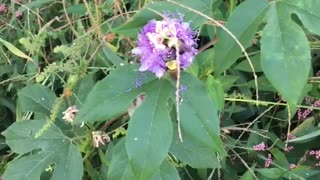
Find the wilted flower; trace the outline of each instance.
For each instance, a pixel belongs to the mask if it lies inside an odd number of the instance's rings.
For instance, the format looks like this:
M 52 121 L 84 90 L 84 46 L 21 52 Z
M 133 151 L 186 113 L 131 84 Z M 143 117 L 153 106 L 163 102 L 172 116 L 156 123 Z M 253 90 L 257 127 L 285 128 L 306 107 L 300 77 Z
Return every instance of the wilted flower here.
M 185 69 L 190 65 L 197 51 L 195 48 L 196 44 L 195 35 L 197 34 L 190 29 L 189 23 L 183 21 L 183 16 L 178 13 L 178 17 L 170 18 L 167 14 L 162 21 L 151 20 L 144 26 L 140 33 L 138 37 L 138 46 L 132 50 L 132 53 L 140 57 L 140 61 L 141 65 L 139 71 L 150 71 L 156 74 L 157 77 L 162 77 L 167 70 L 176 70 L 177 66 L 177 53 L 179 57 L 178 61 L 179 61 L 180 68 Z
M 107 144 L 110 140 L 110 137 L 105 133 L 101 131 L 94 131 L 92 132 L 93 142 L 93 146 L 97 148 L 101 146 L 101 145 L 105 145 L 106 142 Z
M 6 13 L 8 9 L 7 8 L 5 4 L 3 3 L 4 4 L 0 4 L 0 13 Z
M 267 160 L 265 162 L 265 166 L 266 168 L 270 166 L 272 162 L 272 158 L 271 154 L 268 154 Z
M 253 146 L 253 150 L 258 151 L 262 151 L 266 150 L 267 147 L 264 142 L 261 142 L 260 144 Z
M 78 108 L 77 110 L 76 106 L 72 106 L 70 107 L 63 112 L 64 116 L 63 117 L 64 120 L 70 123 L 73 122 L 74 119 L 76 115 L 77 111 L 78 113 Z

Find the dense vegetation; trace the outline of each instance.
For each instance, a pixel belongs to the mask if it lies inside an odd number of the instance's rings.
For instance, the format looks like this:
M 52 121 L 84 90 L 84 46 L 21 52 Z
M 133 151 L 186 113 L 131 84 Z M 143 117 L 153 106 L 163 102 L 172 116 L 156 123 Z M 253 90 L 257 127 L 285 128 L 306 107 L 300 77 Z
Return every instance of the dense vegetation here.
M 320 105 L 320 70 L 319 66 L 320 32 L 320 0 L 314 0 L 103 0 L 0 0 L 0 151 L 0 179 L 15 180 L 57 179 L 61 180 L 94 179 L 123 180 L 227 179 L 320 179 L 319 115 Z

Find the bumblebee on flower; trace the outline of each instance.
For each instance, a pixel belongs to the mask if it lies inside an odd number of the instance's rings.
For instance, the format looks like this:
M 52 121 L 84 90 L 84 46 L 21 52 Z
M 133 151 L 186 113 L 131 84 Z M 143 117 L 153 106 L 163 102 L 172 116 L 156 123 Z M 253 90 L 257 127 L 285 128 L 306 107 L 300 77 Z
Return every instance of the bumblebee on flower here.
M 196 34 L 195 32 L 191 30 L 189 23 L 183 21 L 183 16 L 178 13 L 178 17 L 170 18 L 169 15 L 165 15 L 163 21 L 150 20 L 143 28 L 140 33 L 138 37 L 137 47 L 132 50 L 132 53 L 138 56 L 140 60 L 141 65 L 139 69 L 141 71 L 149 71 L 154 72 L 156 76 L 160 78 L 164 75 L 166 71 L 175 71 L 178 66 L 183 69 L 185 69 L 192 63 L 193 57 L 198 53 L 197 49 L 195 49 L 197 45 L 195 40 Z

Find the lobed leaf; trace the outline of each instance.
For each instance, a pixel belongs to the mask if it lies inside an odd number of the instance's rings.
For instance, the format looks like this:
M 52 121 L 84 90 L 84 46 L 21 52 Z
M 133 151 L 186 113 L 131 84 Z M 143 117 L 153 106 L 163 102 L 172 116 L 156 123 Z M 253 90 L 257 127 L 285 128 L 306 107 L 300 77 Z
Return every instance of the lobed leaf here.
M 53 91 L 52 91 L 47 87 L 44 86 L 40 84 L 32 84 L 34 85 L 27 86 L 19 91 L 18 94 L 18 102 L 21 107 L 22 112 L 26 112 L 29 111 L 41 113 L 47 115 L 49 115 L 52 107 L 55 102 L 56 96 Z
M 22 155 L 30 153 L 20 158 L 10 162 L 3 176 L 3 179 L 18 180 L 24 179 L 25 180 L 35 180 L 40 179 L 41 174 L 50 166 L 54 166 L 54 170 L 51 179 L 64 180 L 71 179 L 80 180 L 83 174 L 82 158 L 80 153 L 76 146 L 72 144 L 71 140 L 63 134 L 57 126 L 53 125 L 39 138 L 35 138 L 35 133 L 39 131 L 43 127 L 46 122 L 45 120 L 35 120 L 31 121 L 25 121 L 17 122 L 10 126 L 7 130 L 2 133 L 6 138 L 6 142 L 13 152 Z

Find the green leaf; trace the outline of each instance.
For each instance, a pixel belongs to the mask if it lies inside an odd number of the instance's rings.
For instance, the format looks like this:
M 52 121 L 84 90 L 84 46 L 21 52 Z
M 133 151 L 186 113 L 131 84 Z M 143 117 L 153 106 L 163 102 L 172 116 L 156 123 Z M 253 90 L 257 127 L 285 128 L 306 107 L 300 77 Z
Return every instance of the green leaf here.
M 24 53 L 9 42 L 4 40 L 1 37 L 0 39 L 0 43 L 1 43 L 5 46 L 6 46 L 7 49 L 17 56 L 28 60 L 32 62 L 34 65 L 35 63 L 32 58 L 28 56 Z
M 298 26 L 290 17 L 291 13 L 290 11 L 291 7 L 288 7 L 288 4 L 281 1 L 271 1 L 268 14 L 269 16 L 268 22 L 263 32 L 261 43 L 261 66 L 266 76 L 273 85 L 290 105 L 296 105 L 300 96 L 302 93 L 306 84 L 311 64 L 310 50 L 308 42 L 301 27 Z
M 186 22 L 190 21 L 192 22 L 191 26 L 194 28 L 198 27 L 207 20 L 205 18 L 183 7 L 184 6 L 189 7 L 197 11 L 210 16 L 212 15 L 211 9 L 211 0 L 202 0 L 198 1 L 190 0 L 179 0 L 181 1 L 176 1 L 179 5 L 169 1 L 158 1 L 149 3 L 146 7 L 142 9 L 135 15 L 131 19 L 131 20 L 120 26 L 112 30 L 114 31 L 112 32 L 124 34 L 131 37 L 136 37 L 138 32 L 142 26 L 144 26 L 149 20 L 154 19 L 158 19 L 161 17 L 157 13 L 171 12 L 172 13 L 178 12 L 184 15 L 184 19 Z
M 71 6 L 66 9 L 67 13 L 69 13 L 79 15 L 86 15 L 84 14 L 88 11 L 87 10 L 84 4 L 82 3 L 78 4 L 76 4 Z
M 320 33 L 320 14 L 319 9 L 320 5 L 320 1 L 316 0 L 300 1 L 297 4 L 297 0 L 284 0 L 280 2 L 283 3 L 284 3 L 290 11 L 296 13 L 301 20 L 304 26 L 311 32 L 319 35 Z
M 125 143 L 125 139 L 121 139 L 112 149 L 111 154 L 112 152 L 111 164 L 108 170 L 108 179 L 113 180 L 120 180 L 125 179 L 126 174 L 124 173 L 127 168 L 129 168 L 128 163 L 128 156 L 126 150 Z
M 208 76 L 207 81 L 206 83 L 209 94 L 209 95 L 211 99 L 214 103 L 217 110 L 223 110 L 224 106 L 224 89 L 222 83 L 218 80 L 214 79 L 212 75 Z
M 167 155 L 172 139 L 172 126 L 167 105 L 168 98 L 173 94 L 174 90 L 170 83 L 166 79 L 155 80 L 145 89 L 146 96 L 143 103 L 134 113 L 129 123 L 128 132 L 126 139 L 126 144 L 129 161 L 134 177 L 134 179 L 150 179 L 160 166 Z
M 193 64 L 197 63 L 199 67 L 200 73 L 201 76 L 205 76 L 210 74 L 212 73 L 214 68 L 214 63 L 213 65 L 215 53 L 214 49 L 210 48 L 212 49 L 209 49 L 196 55 L 195 59 Z
M 239 78 L 239 76 L 225 75 L 227 76 L 221 76 L 218 78 L 218 82 L 219 81 L 221 82 L 223 87 L 225 91 L 228 91 Z
M 82 78 L 78 84 L 79 84 L 74 91 L 75 93 L 76 91 L 77 100 L 81 101 L 79 102 L 84 102 L 88 94 L 92 88 L 95 84 L 94 78 L 94 74 L 88 74 Z
M 252 62 L 252 64 L 256 73 L 259 72 L 263 71 L 262 70 L 260 63 L 260 53 L 251 57 L 250 58 Z M 247 59 L 244 59 L 243 61 L 236 66 L 236 68 L 242 71 L 249 72 L 253 72 L 251 67 L 250 67 L 249 63 Z
M 31 2 L 26 4 L 23 4 L 23 6 L 20 6 L 18 10 L 22 12 L 23 12 L 30 9 L 36 8 L 40 8 L 43 4 L 55 1 L 53 0 L 35 0 Z
M 258 87 L 260 91 L 264 91 L 277 92 L 270 82 L 266 77 L 267 76 L 259 76 L 257 79 L 258 83 Z M 247 81 L 247 85 L 248 87 L 256 89 L 256 86 L 254 80 L 252 80 L 248 82 Z
M 213 168 L 220 167 L 216 157 L 216 152 L 222 157 L 226 155 L 220 136 L 219 120 L 217 116 L 217 112 L 212 101 L 210 99 L 206 90 L 202 85 L 200 81 L 196 79 L 192 76 L 186 73 L 182 74 L 181 84 L 187 85 L 187 90 L 179 92 L 182 99 L 180 107 L 181 128 L 182 132 L 183 143 L 180 142 L 177 135 L 174 135 L 175 138 L 171 146 L 170 152 L 171 152 L 180 160 L 184 163 L 186 163 L 195 168 Z
M 127 111 L 127 109 L 136 97 L 143 91 L 143 87 L 136 88 L 136 81 L 139 81 L 143 84 L 155 78 L 149 73 L 140 73 L 135 66 L 129 66 L 125 66 L 118 68 L 105 78 L 96 84 L 88 95 L 85 102 L 79 110 L 79 113 L 76 117 L 74 122 L 104 121 Z
M 260 169 L 256 169 L 256 171 L 257 171 L 264 176 L 268 178 L 274 179 L 282 177 L 282 176 L 285 172 L 286 171 L 278 168 L 262 168 Z
M 160 171 L 153 176 L 152 180 L 180 180 L 180 178 L 177 170 L 171 163 L 166 160 L 164 160 L 160 168 Z
M 239 5 L 234 11 L 228 20 L 227 24 L 225 26 L 228 30 L 232 32 L 234 35 L 245 48 L 251 45 L 252 40 L 259 26 L 263 20 L 268 6 L 268 2 L 264 0 L 262 1 L 251 0 L 247 0 Z M 221 29 L 217 36 L 219 40 L 216 45 L 215 49 L 216 53 L 215 66 L 215 74 L 220 74 L 231 66 L 237 59 L 241 54 L 241 50 L 239 46 L 231 36 L 227 33 Z M 247 10 L 250 9 L 250 11 Z
M 316 121 L 314 116 L 312 116 L 308 117 L 309 118 L 303 120 L 301 124 L 298 125 L 290 132 L 294 135 L 302 134 L 306 134 L 310 129 L 315 128 Z
M 275 163 L 276 163 L 281 166 L 284 167 L 289 167 L 290 165 L 290 164 L 287 159 L 284 153 L 282 152 L 277 148 L 272 148 L 270 151 L 275 159 Z
M 31 121 L 25 121 L 17 122 L 10 126 L 6 131 L 2 133 L 6 138 L 6 142 L 14 153 L 22 155 L 34 151 L 34 152 L 14 160 L 10 163 L 3 176 L 3 179 L 18 180 L 24 179 L 25 180 L 33 180 L 40 179 L 41 174 L 45 169 L 54 164 L 54 171 L 51 179 L 60 180 L 75 179 L 73 180 L 81 179 L 83 173 L 82 158 L 80 153 L 75 145 L 73 145 L 71 140 L 63 134 L 59 128 L 53 125 L 39 138 L 34 138 L 36 132 L 37 132 L 43 127 L 46 122 L 45 120 L 35 120 Z
M 30 111 L 35 112 L 42 113 L 46 115 L 49 115 L 52 107 L 55 102 L 56 96 L 53 91 L 52 91 L 48 88 L 42 85 L 38 84 L 34 84 L 34 85 L 27 86 L 18 92 L 18 102 L 21 108 L 21 111 L 24 112 Z
M 243 174 L 239 180 L 254 180 L 255 179 L 254 174 L 251 173 L 254 172 L 256 164 L 253 164 L 252 167 L 249 168 L 253 171 L 248 170 Z
M 295 138 L 288 141 L 289 142 L 298 142 L 305 141 L 318 136 L 320 135 L 320 129 L 317 130 L 302 136 L 298 137 Z
M 118 142 L 114 148 L 112 148 L 112 153 L 111 164 L 108 170 L 108 180 L 123 180 L 132 179 L 132 173 L 129 169 L 129 163 L 125 145 L 125 140 L 123 139 Z M 154 180 L 179 180 L 180 178 L 176 168 L 169 162 L 166 160 L 164 160 L 160 167 L 152 178 Z
M 127 65 L 127 62 L 122 59 L 113 51 L 106 45 L 102 43 L 102 50 L 105 56 L 111 61 L 114 66 L 119 67 L 125 65 Z

